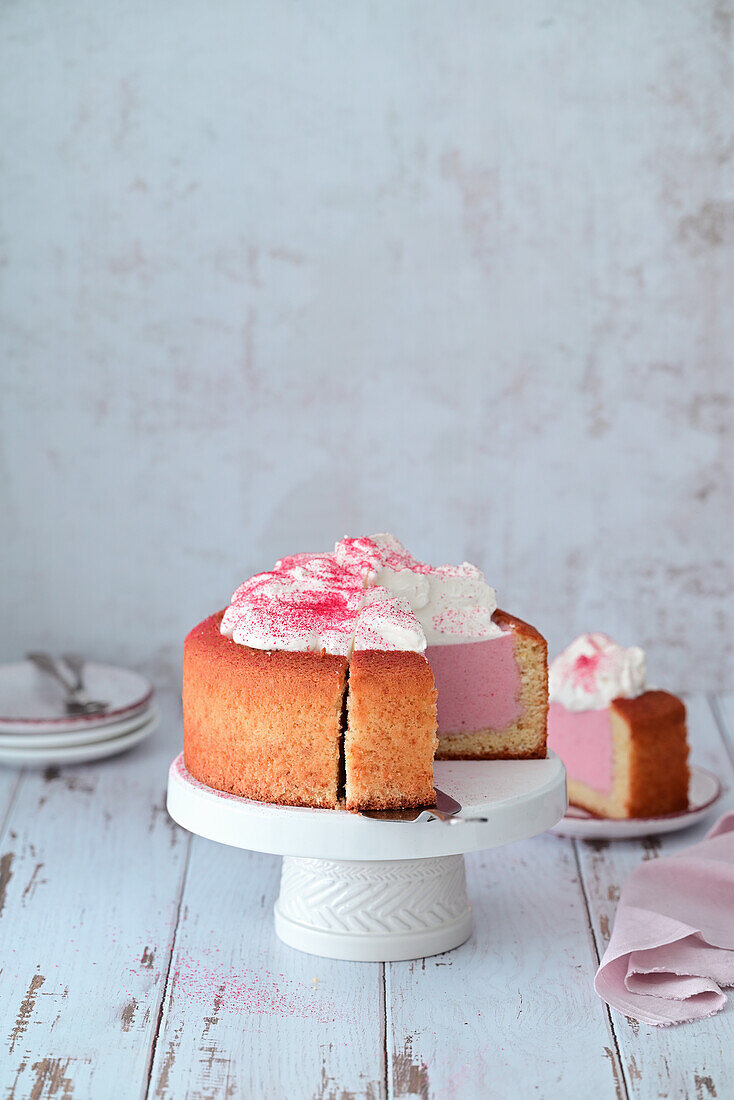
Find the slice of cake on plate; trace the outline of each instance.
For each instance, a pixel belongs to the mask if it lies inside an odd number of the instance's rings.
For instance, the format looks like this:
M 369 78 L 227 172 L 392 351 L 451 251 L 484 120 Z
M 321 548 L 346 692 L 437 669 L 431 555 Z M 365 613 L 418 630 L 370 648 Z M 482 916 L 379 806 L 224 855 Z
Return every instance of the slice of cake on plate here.
M 548 744 L 562 759 L 567 769 L 569 802 L 603 817 L 620 818 L 655 816 L 687 809 L 689 773 L 685 706 L 679 698 L 665 691 L 646 689 L 645 654 L 639 647 L 624 648 L 602 633 L 581 635 L 552 662 L 550 670 L 550 706 L 548 722 Z

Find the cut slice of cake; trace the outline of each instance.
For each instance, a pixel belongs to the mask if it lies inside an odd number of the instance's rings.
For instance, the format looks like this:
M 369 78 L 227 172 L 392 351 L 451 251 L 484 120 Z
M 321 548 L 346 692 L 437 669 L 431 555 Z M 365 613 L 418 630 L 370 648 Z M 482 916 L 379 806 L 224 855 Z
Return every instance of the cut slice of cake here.
M 602 633 L 581 635 L 552 662 L 550 673 L 550 706 L 548 724 L 548 745 L 562 758 L 567 771 L 569 802 L 601 816 L 615 818 L 648 817 L 684 810 L 688 804 L 688 745 L 684 702 L 668 692 L 646 689 L 644 652 L 638 647 L 624 648 Z
M 436 691 L 431 669 L 421 649 L 425 649 L 425 638 L 406 598 L 392 596 L 385 588 L 379 586 L 366 589 L 356 628 L 350 664 L 344 751 L 346 807 L 351 810 L 386 809 L 435 804 L 436 798 L 433 783 L 433 762 L 436 749 Z
M 433 678 L 427 660 L 419 653 L 365 650 L 354 652 L 350 664 L 347 710 L 348 718 L 344 748 L 347 809 L 354 810 L 434 805 L 436 800 L 433 782 L 433 761 L 437 743 L 435 691 Z

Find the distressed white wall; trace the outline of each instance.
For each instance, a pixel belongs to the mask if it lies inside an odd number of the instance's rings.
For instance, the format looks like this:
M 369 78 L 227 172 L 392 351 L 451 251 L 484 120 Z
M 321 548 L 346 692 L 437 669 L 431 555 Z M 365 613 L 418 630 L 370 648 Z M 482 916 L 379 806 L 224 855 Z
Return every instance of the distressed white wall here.
M 137 0 L 23 0 L 0 10 L 2 369 L 2 659 L 36 644 L 69 645 L 176 677 L 183 631 L 224 602 L 235 584 L 285 552 L 328 547 L 340 535 L 391 528 L 420 556 L 480 562 L 506 607 L 535 621 L 556 649 L 582 629 L 600 628 L 647 647 L 654 679 L 677 687 L 732 687 L 732 364 L 734 346 L 734 12 L 726 1 L 590 4 L 568 0 L 413 2 Z

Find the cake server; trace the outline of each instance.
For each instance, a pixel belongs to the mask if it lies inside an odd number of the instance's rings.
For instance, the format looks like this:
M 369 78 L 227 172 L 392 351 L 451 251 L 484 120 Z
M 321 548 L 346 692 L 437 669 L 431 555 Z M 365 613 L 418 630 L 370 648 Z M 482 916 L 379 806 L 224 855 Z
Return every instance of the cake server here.
M 448 825 L 464 824 L 470 822 L 487 822 L 487 817 L 459 817 L 462 807 L 460 803 L 439 789 L 435 787 L 436 805 L 428 807 L 413 807 L 404 809 L 370 810 L 359 811 L 362 816 L 377 820 L 405 822 L 413 822 L 419 820 L 429 821 L 432 817 Z

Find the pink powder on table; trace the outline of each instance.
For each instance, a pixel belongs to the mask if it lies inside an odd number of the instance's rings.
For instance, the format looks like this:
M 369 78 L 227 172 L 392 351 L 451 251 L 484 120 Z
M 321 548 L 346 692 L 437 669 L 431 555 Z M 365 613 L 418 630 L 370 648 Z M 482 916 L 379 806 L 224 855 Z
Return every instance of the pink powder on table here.
M 346 1019 L 345 1013 L 326 983 L 308 983 L 272 973 L 265 969 L 235 969 L 225 964 L 209 963 L 207 956 L 211 954 L 203 947 L 196 952 L 181 951 L 172 979 L 172 1002 L 179 996 L 188 1005 L 196 1005 L 215 1016 L 221 1012 L 249 1015 L 272 1015 L 284 1018 L 313 1019 L 323 1026 L 333 1025 L 334 1021 Z M 216 1011 L 211 1013 L 212 1003 L 216 1003 Z
M 490 639 L 445 645 L 429 645 L 425 653 L 433 672 L 438 694 L 438 728 L 440 733 L 459 733 L 488 728 L 503 730 L 518 719 L 522 712 L 520 701 L 521 682 L 519 669 L 514 654 L 514 634 L 508 632 Z
M 554 701 L 550 704 L 548 720 L 548 745 L 563 761 L 569 778 L 584 783 L 593 789 L 605 794 L 610 792 L 613 778 L 611 717 L 609 708 L 593 710 L 571 711 Z

